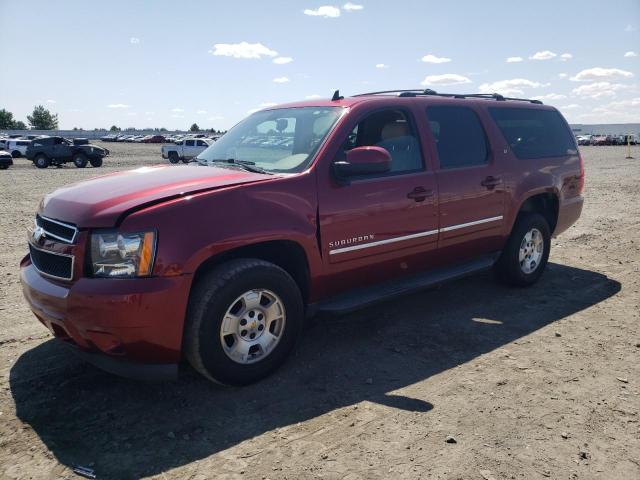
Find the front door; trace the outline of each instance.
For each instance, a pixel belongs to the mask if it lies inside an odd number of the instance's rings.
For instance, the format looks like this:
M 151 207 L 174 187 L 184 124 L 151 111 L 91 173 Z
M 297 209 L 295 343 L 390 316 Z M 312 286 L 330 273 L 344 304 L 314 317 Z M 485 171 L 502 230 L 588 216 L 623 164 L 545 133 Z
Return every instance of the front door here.
M 338 158 L 344 151 L 361 146 L 379 146 L 388 150 L 392 158 L 391 172 L 352 178 L 349 185 L 342 185 L 328 177 L 320 176 L 320 183 L 326 178 L 328 184 L 318 186 L 321 246 L 327 275 L 334 278 L 328 282 L 330 294 L 381 281 L 423 269 L 427 259 L 426 252 L 435 250 L 438 238 L 437 187 L 434 172 L 427 168 L 412 112 L 403 108 L 386 108 L 360 115 L 356 123 L 348 127 Z
M 55 138 L 54 141 L 53 153 L 53 157 L 57 159 L 66 159 L 72 157 L 72 147 L 67 141 L 62 138 Z

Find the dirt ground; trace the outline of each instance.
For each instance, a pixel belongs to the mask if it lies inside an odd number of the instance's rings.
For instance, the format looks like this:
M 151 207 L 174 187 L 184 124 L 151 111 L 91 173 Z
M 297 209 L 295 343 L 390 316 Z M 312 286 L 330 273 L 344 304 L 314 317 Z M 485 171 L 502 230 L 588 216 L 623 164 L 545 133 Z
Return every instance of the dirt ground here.
M 471 479 L 640 479 L 640 148 L 634 148 L 634 160 L 627 160 L 622 147 L 584 147 L 587 174 L 585 210 L 578 224 L 554 241 L 547 273 L 530 289 L 511 289 L 496 284 L 487 273 L 346 316 L 318 319 L 308 326 L 296 354 L 276 374 L 261 383 L 241 389 L 224 389 L 205 381 L 187 368 L 176 383 L 142 384 L 106 374 L 77 359 L 55 341 L 29 311 L 21 295 L 17 263 L 26 251 L 26 228 L 31 225 L 40 197 L 61 185 L 111 171 L 162 162 L 157 145 L 108 144 L 113 153 L 102 169 L 50 168 L 41 172 L 20 158 L 9 171 L 0 171 L 0 346 L 0 478 L 80 478 L 70 471 L 75 464 L 94 468 L 98 479 L 154 478 L 163 479 Z

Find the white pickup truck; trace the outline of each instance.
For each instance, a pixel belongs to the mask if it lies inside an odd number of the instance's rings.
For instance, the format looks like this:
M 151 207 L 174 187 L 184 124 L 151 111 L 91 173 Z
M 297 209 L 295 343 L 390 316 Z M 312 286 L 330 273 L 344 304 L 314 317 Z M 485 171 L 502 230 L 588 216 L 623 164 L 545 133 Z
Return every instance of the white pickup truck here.
M 186 163 L 210 146 L 213 142 L 208 139 L 194 138 L 196 139 L 185 139 L 178 142 L 174 145 L 164 145 L 161 147 L 162 157 L 169 160 L 172 163 L 177 163 L 181 160 Z

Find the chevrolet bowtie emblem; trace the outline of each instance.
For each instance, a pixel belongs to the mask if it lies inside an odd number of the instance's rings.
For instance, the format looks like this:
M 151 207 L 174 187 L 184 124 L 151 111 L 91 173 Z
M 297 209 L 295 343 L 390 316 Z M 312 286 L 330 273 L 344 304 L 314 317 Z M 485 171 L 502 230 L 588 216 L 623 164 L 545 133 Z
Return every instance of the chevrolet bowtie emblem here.
M 41 238 L 45 238 L 45 232 L 43 228 L 37 225 L 33 231 L 33 239 L 37 242 L 39 242 Z

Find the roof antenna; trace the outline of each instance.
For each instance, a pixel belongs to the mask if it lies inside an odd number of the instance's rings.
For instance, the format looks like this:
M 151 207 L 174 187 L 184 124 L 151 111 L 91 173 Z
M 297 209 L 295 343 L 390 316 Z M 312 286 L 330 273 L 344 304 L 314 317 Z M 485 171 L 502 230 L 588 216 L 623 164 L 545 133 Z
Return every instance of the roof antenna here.
M 344 97 L 340 95 L 339 89 L 338 91 L 337 89 L 334 93 L 332 98 L 331 101 L 338 101 L 344 99 Z

